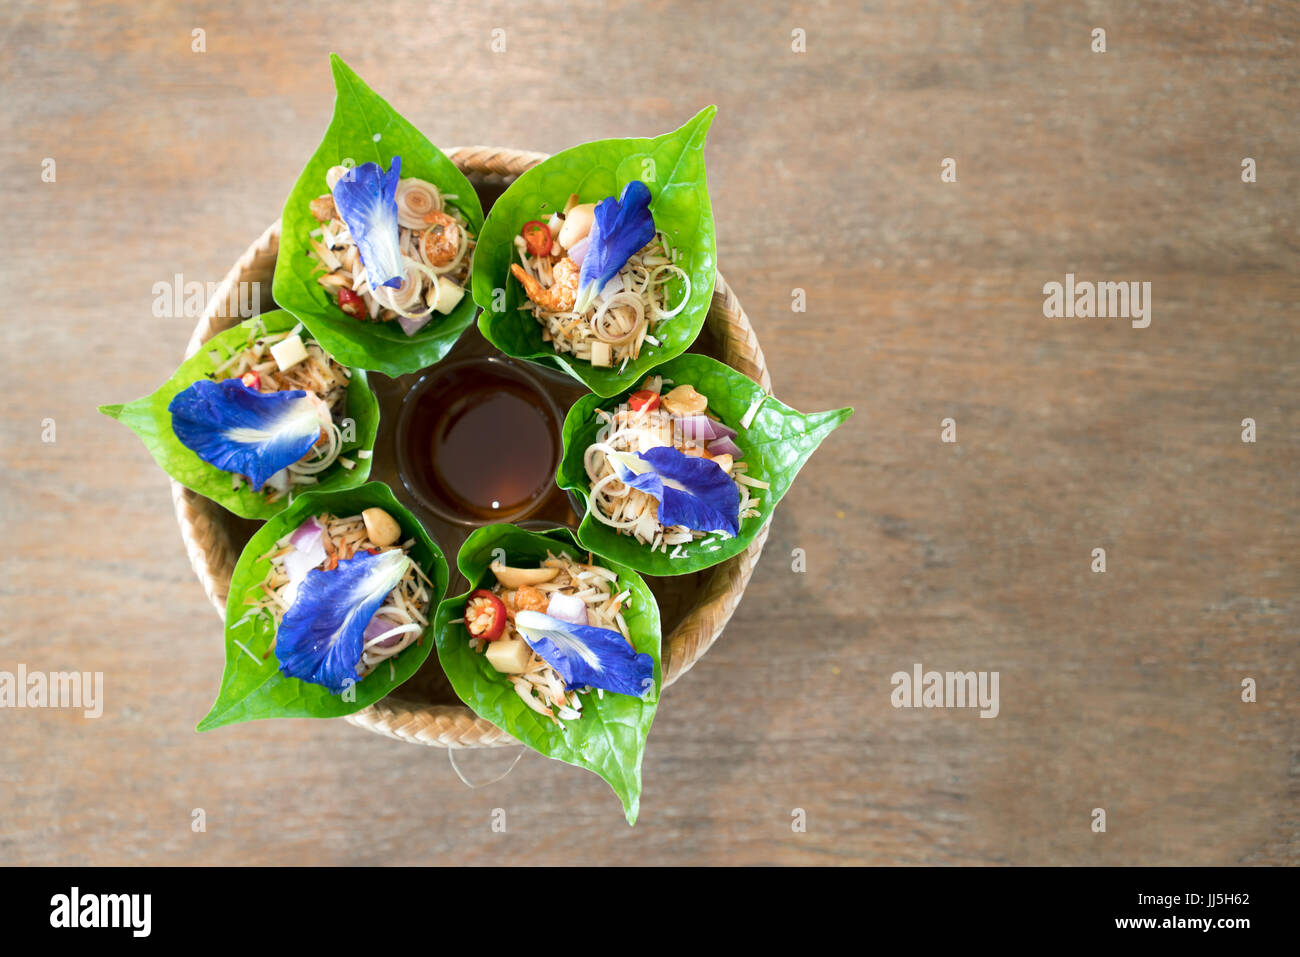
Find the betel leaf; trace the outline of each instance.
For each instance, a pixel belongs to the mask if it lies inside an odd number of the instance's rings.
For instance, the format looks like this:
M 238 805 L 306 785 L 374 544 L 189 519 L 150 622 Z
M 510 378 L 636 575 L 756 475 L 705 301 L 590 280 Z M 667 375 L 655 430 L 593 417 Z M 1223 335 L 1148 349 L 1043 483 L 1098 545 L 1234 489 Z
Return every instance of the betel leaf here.
M 478 326 L 488 340 L 508 355 L 562 368 L 600 396 L 615 395 L 654 367 L 684 352 L 697 338 L 710 305 L 716 272 L 716 246 L 713 215 L 708 194 L 703 151 L 706 135 L 717 109 L 709 106 L 676 131 L 650 139 L 611 139 L 592 142 L 561 151 L 522 175 L 494 202 L 476 249 L 472 284 L 475 301 L 483 309 Z M 691 299 L 680 314 L 657 325 L 654 333 L 662 345 L 643 347 L 638 359 L 629 363 L 621 375 L 617 368 L 594 367 L 588 362 L 559 354 L 542 339 L 542 328 L 529 311 L 518 308 L 528 301 L 519 283 L 509 274 L 514 252 L 513 240 L 527 221 L 548 219 L 575 192 L 584 204 L 619 195 L 631 180 L 643 180 L 652 193 L 650 207 L 657 229 L 663 231 L 679 255 L 677 263 L 690 277 Z
M 770 489 L 751 489 L 751 496 L 761 500 L 758 516 L 741 520 L 740 535 L 729 539 L 715 533 L 680 547 L 679 557 L 641 545 L 633 536 L 620 534 L 591 515 L 588 494 L 590 485 L 583 463 L 585 450 L 595 441 L 602 422 L 595 412 L 598 407 L 612 412 L 627 398 L 626 394 L 606 399 L 593 395 L 584 396 L 568 411 L 563 428 L 564 453 L 556 477 L 561 488 L 573 491 L 588 510 L 576 532 L 583 547 L 652 576 L 676 576 L 711 567 L 744 551 L 770 517 L 777 503 L 789 488 L 800 469 L 822 440 L 853 413 L 849 408 L 804 415 L 768 395 L 748 430 L 739 425 L 753 402 L 765 393 L 750 379 L 713 358 L 687 353 L 654 370 L 675 385 L 690 384 L 709 399 L 709 411 L 739 432 L 734 441 L 742 450 L 748 476 L 770 483 Z M 628 392 L 641 388 L 639 382 L 630 385 Z
M 564 730 L 525 705 L 507 678 L 470 647 L 462 619 L 470 592 L 496 583 L 488 565 L 504 551 L 506 565 L 535 568 L 548 554 L 566 551 L 574 560 L 585 560 L 568 529 L 534 532 L 501 524 L 482 527 L 471 534 L 459 552 L 458 566 L 471 588 L 465 594 L 450 598 L 440 605 L 435 622 L 439 659 L 458 696 L 474 712 L 543 755 L 593 771 L 607 781 L 622 801 L 628 822 L 634 824 L 638 814 L 641 788 L 641 767 L 646 740 L 662 687 L 660 652 L 661 633 L 658 606 L 646 583 L 629 567 L 598 557 L 596 562 L 618 574 L 617 590 L 632 592 L 623 612 L 635 649 L 654 658 L 654 690 L 645 699 L 612 693 L 583 695 L 582 718 L 565 722 Z
M 320 226 L 308 209 L 311 200 L 328 193 L 325 174 L 334 165 L 359 165 L 373 161 L 388 171 L 395 156 L 401 156 L 401 177 L 415 177 L 433 183 L 465 217 L 476 236 L 483 226 L 483 210 L 473 187 L 452 161 L 358 77 L 336 54 L 330 57 L 337 94 L 333 117 L 322 141 L 289 194 L 282 213 L 280 243 L 272 290 L 277 304 L 295 314 L 340 362 L 396 376 L 430 366 L 444 357 L 473 319 L 477 308 L 469 295 L 465 295 L 449 314 L 435 318 L 409 338 L 397 322 L 362 322 L 341 312 L 334 298 L 316 281 L 321 273 L 310 254 L 309 233 Z
M 101 406 L 98 410 L 124 423 L 138 435 L 161 468 L 182 485 L 247 519 L 268 519 L 287 506 L 285 497 L 269 503 L 265 492 L 254 492 L 245 481 L 236 491 L 232 474 L 204 461 L 176 437 L 169 405 L 174 397 L 195 382 L 210 375 L 238 350 L 246 346 L 258 322 L 262 322 L 267 333 L 288 331 L 300 323 L 290 314 L 279 309 L 247 320 L 213 337 L 193 356 L 183 362 L 171 378 L 150 395 L 130 403 Z M 337 462 L 320 474 L 312 490 L 336 490 L 361 486 L 369 476 L 371 459 L 357 457 L 358 450 L 373 451 L 379 420 L 379 407 L 363 370 L 353 367 L 347 397 L 346 418 L 354 422 L 355 438 L 345 442 L 341 455 L 355 462 L 350 471 Z
M 446 592 L 449 569 L 440 550 L 410 511 L 398 502 L 386 484 L 372 482 L 357 488 L 331 492 L 307 492 L 261 527 L 246 545 L 233 572 L 226 611 L 226 666 L 216 701 L 196 729 L 202 731 L 244 721 L 281 717 L 329 718 L 351 714 L 379 700 L 411 677 L 426 659 L 435 641 L 431 624 L 418 641 L 393 658 L 391 669 L 385 662 L 348 690 L 351 701 L 318 685 L 283 675 L 272 647 L 276 624 L 268 611 L 254 615 L 248 599 L 263 599 L 261 585 L 272 567 L 269 556 L 276 542 L 311 517 L 326 513 L 338 516 L 355 515 L 370 507 L 384 508 L 402 527 L 402 540 L 416 539 L 408 553 L 434 585 L 429 607 L 433 610 Z

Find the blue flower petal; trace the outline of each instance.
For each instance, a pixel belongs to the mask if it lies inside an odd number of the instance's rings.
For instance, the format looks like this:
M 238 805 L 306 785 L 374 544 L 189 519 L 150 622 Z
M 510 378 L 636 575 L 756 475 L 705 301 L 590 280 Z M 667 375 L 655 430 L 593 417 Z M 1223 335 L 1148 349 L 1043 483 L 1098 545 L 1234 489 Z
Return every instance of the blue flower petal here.
M 293 604 L 283 617 L 276 635 L 274 648 L 282 673 L 339 692 L 358 680 L 357 667 L 363 653 L 365 629 L 391 591 L 400 582 L 411 562 L 410 558 L 397 548 L 375 554 L 360 553 L 350 560 L 340 561 L 334 570 L 312 569 L 299 587 Z
M 248 477 L 254 489 L 259 491 L 271 476 L 305 456 L 320 437 L 321 425 L 316 406 L 304 390 L 289 390 L 263 394 L 246 386 L 237 378 L 216 382 L 201 378 L 175 396 L 168 405 L 173 429 L 179 441 L 205 461 L 223 470 Z
M 620 633 L 612 630 L 562 621 L 540 612 L 520 611 L 515 616 L 515 628 L 530 647 L 559 673 L 568 689 L 590 686 L 615 693 L 639 696 L 646 694 L 654 685 L 653 675 L 654 663 L 650 654 L 637 652 Z
M 335 204 L 357 247 L 372 290 L 380 286 L 399 287 L 403 281 L 404 269 L 399 243 L 398 214 L 395 193 L 400 176 L 401 158 L 396 155 L 387 174 L 377 163 L 368 162 L 353 169 L 338 180 L 333 189 Z
M 580 268 L 578 297 L 574 309 L 580 314 L 590 307 L 592 300 L 623 267 L 631 256 L 653 239 L 656 233 L 653 216 L 648 208 L 651 198 L 650 189 L 641 180 L 632 180 L 625 186 L 619 199 L 608 197 L 597 204 L 594 210 L 594 220 L 589 235 L 589 244 Z
M 616 453 L 610 457 L 623 483 L 651 495 L 659 502 L 658 519 L 665 526 L 680 525 L 698 531 L 724 533 L 733 537 L 739 534 L 739 492 L 733 479 L 716 463 L 701 457 L 688 456 L 672 446 L 660 446 L 641 453 Z

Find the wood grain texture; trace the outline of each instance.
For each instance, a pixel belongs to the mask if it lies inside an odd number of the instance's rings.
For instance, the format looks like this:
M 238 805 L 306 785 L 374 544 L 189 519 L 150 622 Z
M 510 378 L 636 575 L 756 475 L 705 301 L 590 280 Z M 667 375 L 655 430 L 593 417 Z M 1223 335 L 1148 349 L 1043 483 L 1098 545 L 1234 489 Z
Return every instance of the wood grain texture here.
M 1297 703 L 1300 461 L 1297 196 L 1299 191 L 1297 4 L 1175 3 L 559 4 L 218 5 L 7 2 L 0 16 L 1 189 L 11 228 L 0 270 L 14 291 L 0 331 L 8 378 L 0 424 L 0 503 L 11 540 L 0 561 L 0 669 L 104 671 L 105 715 L 0 710 L 0 860 L 9 863 L 501 863 L 521 860 L 593 863 L 1296 864 L 1300 859 L 1300 707 Z M 336 50 L 435 142 L 556 150 L 585 139 L 666 131 L 711 101 L 720 107 L 707 152 L 721 266 L 756 325 L 780 397 L 801 410 L 855 404 L 858 414 L 819 450 L 776 514 L 765 556 L 726 635 L 666 697 L 649 739 L 641 821 L 630 830 L 601 780 L 530 754 L 501 783 L 467 790 L 439 751 L 393 742 L 337 722 L 268 722 L 194 734 L 221 676 L 221 628 L 185 562 L 162 473 L 131 434 L 93 409 L 150 392 L 177 364 L 194 321 L 151 315 L 155 281 L 217 279 L 276 212 L 330 118 L 329 51 Z M 1001 714 L 891 708 L 889 675 L 920 660 L 927 668 L 1000 672 Z M 1152 325 L 1042 318 L 1042 286 L 1070 272 L 1082 279 L 1151 281 Z M 462 771 L 487 779 L 510 755 L 462 755 Z M 373 39 L 376 14 L 402 23 L 382 44 Z M 1108 809 L 1108 833 L 1089 831 L 1091 808 Z M 1259 703 L 1239 702 L 1244 676 L 1258 680 Z M 958 444 L 939 441 L 942 418 L 957 420 Z M 1239 441 L 1243 417 L 1258 421 L 1258 443 Z M 958 182 L 940 183 L 942 158 L 957 159 Z M 1096 546 L 1107 549 L 1107 574 L 1088 571 Z M 1240 182 L 1245 156 L 1258 161 L 1258 183 Z M 1096 26 L 1108 30 L 1105 55 L 1088 48 Z M 791 809 L 807 810 L 807 833 L 791 832 Z M 791 312 L 792 288 L 806 289 L 808 312 Z M 508 834 L 491 831 L 492 809 L 506 809 Z M 807 573 L 791 572 L 792 549 L 807 551 Z M 40 181 L 43 158 L 57 161 L 57 182 Z M 191 809 L 206 811 L 207 832 L 191 832 Z M 490 52 L 493 29 L 505 29 L 506 53 Z M 191 52 L 193 29 L 205 29 L 207 53 Z M 793 29 L 806 31 L 807 53 L 791 52 Z M 40 441 L 45 418 L 56 421 L 57 442 Z

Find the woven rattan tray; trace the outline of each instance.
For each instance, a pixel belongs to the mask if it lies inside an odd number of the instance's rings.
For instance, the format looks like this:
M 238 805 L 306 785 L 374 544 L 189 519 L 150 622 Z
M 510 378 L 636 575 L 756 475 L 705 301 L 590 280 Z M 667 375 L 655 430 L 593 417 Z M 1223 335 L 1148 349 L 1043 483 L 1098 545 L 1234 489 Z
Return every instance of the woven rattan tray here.
M 699 574 L 670 579 L 648 579 L 664 615 L 663 680 L 667 687 L 689 670 L 717 639 L 738 605 L 767 537 L 766 525 L 744 553 Z M 381 701 L 347 718 L 350 723 L 403 741 L 452 748 L 478 748 L 516 744 L 515 740 L 459 702 L 439 668 L 436 655 L 431 655 L 421 672 Z M 233 570 L 241 549 L 256 526 L 172 481 L 175 512 L 190 562 L 211 603 L 224 619 L 227 594 Z M 711 354 L 771 391 L 770 379 L 759 344 L 738 300 L 719 273 L 706 323 L 695 350 Z M 258 283 L 264 292 L 271 289 L 280 236 L 276 221 L 243 253 L 214 293 L 188 344 L 186 356 L 193 355 L 210 337 L 241 321 L 230 307 L 240 299 L 230 294 L 242 283 Z M 449 156 L 485 196 L 485 203 L 516 177 L 547 157 L 543 154 L 487 147 L 470 147 L 447 151 Z M 439 542 L 453 568 L 456 556 L 450 542 Z M 262 311 L 272 307 L 263 300 Z

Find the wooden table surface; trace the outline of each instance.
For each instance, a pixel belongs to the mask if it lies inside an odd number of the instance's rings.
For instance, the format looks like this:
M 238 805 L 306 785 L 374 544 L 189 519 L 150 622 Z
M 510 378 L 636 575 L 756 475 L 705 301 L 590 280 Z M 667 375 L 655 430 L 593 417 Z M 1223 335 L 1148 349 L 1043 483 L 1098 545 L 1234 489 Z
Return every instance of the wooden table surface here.
M 0 558 L 0 669 L 103 671 L 105 712 L 95 721 L 68 710 L 0 710 L 0 862 L 13 863 L 1293 864 L 1300 860 L 1297 554 L 1300 538 L 1296 197 L 1299 192 L 1297 3 L 750 3 L 310 4 L 291 14 L 276 4 L 54 3 L 19 0 L 0 12 L 0 169 L 10 224 L 1 268 L 11 293 L 0 334 L 8 380 L 0 423 L 0 498 L 10 543 Z M 435 142 L 556 150 L 586 139 L 667 131 L 710 102 L 720 108 L 706 149 L 721 268 L 753 317 L 781 398 L 804 411 L 854 404 L 857 415 L 822 446 L 776 513 L 768 548 L 734 620 L 710 654 L 666 694 L 648 742 L 641 821 L 627 828 L 614 795 L 596 776 L 528 753 L 502 782 L 468 790 L 440 751 L 387 740 L 340 722 L 261 722 L 195 735 L 222 673 L 222 628 L 188 567 L 163 476 L 134 435 L 94 410 L 150 392 L 177 365 L 194 320 L 152 316 L 154 282 L 217 279 L 277 212 L 331 115 L 330 51 L 337 51 Z M 927 669 L 999 672 L 1000 713 L 892 708 L 890 676 L 919 662 Z M 1043 317 L 1043 286 L 1066 277 L 1152 283 L 1152 323 Z M 485 780 L 512 754 L 465 754 L 461 772 Z M 957 182 L 941 182 L 943 158 L 956 159 Z M 1257 702 L 1241 702 L 1242 679 L 1257 682 Z M 1242 419 L 1256 420 L 1257 442 L 1242 442 Z M 1096 547 L 1106 549 L 1106 573 L 1089 570 Z M 941 442 L 941 420 L 951 417 L 958 442 Z M 1256 160 L 1257 182 L 1242 182 L 1243 158 Z M 806 550 L 807 572 L 792 572 L 793 549 Z M 1106 809 L 1107 831 L 1093 832 L 1093 808 Z

